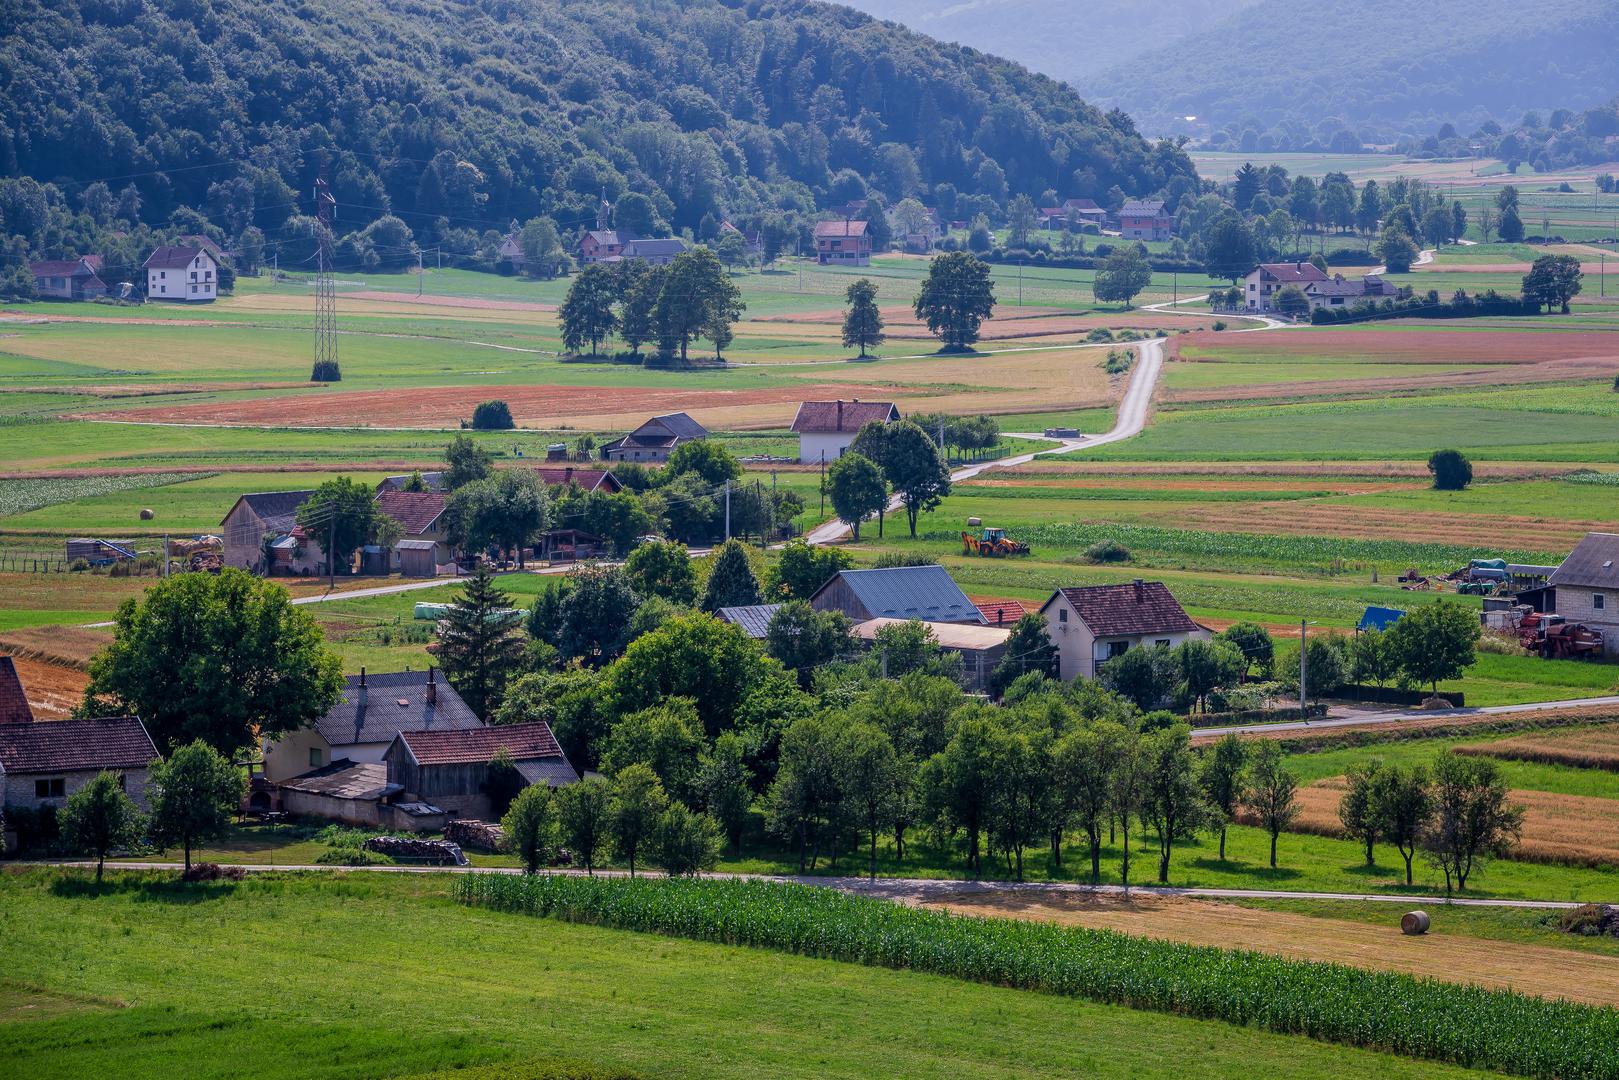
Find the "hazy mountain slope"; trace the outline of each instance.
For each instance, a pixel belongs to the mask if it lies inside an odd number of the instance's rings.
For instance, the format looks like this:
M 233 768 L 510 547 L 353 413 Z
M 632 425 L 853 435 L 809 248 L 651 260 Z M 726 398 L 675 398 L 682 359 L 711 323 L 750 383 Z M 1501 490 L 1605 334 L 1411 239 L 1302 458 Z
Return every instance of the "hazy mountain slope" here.
M 1100 0 L 1087 4 L 1054 3 L 1050 0 L 842 0 L 850 6 L 881 19 L 892 20 L 931 37 L 954 42 L 1017 61 L 1054 78 L 1072 82 L 1103 71 L 1165 43 L 1216 25 L 1236 10 L 1259 0 L 1164 0 L 1146 5 L 1135 0 Z
M 1560 4 L 1527 5 L 1518 0 L 1442 0 L 1414 7 L 1408 0 L 1368 0 L 1342 5 L 1297 4 L 1284 0 L 1264 0 L 1213 27 L 1084 80 L 1080 85 L 1104 103 L 1123 107 L 1150 131 L 1164 118 L 1194 113 L 1218 126 L 1253 119 L 1262 128 L 1287 119 L 1311 125 L 1328 116 L 1383 129 L 1429 130 L 1447 119 L 1470 123 L 1489 115 L 1514 118 L 1523 108 L 1584 107 L 1612 97 L 1619 89 L 1619 0 L 1566 0 Z

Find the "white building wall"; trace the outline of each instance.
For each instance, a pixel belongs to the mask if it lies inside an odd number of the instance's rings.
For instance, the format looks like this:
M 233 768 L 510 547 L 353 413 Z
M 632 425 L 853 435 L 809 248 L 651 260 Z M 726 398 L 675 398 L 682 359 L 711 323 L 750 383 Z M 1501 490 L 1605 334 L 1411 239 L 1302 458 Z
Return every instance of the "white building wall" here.
M 800 433 L 800 462 L 806 464 L 817 464 L 823 460 L 829 463 L 836 460 L 848 450 L 858 432 L 852 431 L 826 433 Z
M 95 779 L 102 770 L 82 770 L 52 773 L 0 773 L 3 786 L 0 790 L 0 805 L 36 809 L 45 806 L 52 806 L 60 809 L 72 795 Z M 143 812 L 148 809 L 145 791 L 148 779 L 148 770 L 142 767 L 122 770 L 125 780 L 125 791 Z M 36 796 L 35 781 L 59 777 L 65 780 L 63 797 L 58 798 L 40 798 Z
M 218 266 L 206 251 L 198 253 L 188 266 L 181 268 L 148 268 L 147 299 L 187 302 L 205 302 L 217 299 Z

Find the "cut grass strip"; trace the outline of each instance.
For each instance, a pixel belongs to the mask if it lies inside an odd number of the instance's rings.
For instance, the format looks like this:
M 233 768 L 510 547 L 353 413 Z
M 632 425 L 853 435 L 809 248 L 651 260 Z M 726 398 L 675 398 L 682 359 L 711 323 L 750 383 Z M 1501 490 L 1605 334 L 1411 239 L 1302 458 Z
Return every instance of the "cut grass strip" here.
M 1203 1018 L 1526 1076 L 1572 1078 L 1619 1078 L 1619 1012 L 1395 974 L 1024 921 L 951 916 L 829 890 L 756 881 L 623 879 L 475 874 L 457 880 L 456 896 L 464 905 L 902 969 Z

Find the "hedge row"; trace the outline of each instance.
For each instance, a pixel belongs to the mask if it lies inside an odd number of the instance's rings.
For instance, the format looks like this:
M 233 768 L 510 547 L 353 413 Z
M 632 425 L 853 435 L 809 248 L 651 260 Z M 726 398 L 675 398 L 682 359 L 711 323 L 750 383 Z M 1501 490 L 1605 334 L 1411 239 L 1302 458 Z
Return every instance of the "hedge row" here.
M 476 874 L 457 879 L 457 898 L 465 905 L 900 969 L 1228 1022 L 1415 1057 L 1535 1077 L 1619 1078 L 1619 1012 L 1514 993 L 1258 953 L 1189 945 L 1032 921 L 951 916 L 825 889 L 761 881 L 599 878 Z

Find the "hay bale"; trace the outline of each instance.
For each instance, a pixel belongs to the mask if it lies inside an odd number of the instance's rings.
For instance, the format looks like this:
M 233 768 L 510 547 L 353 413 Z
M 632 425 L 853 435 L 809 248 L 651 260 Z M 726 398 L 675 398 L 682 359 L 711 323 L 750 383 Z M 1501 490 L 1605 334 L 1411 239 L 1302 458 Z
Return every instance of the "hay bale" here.
M 139 518 L 143 521 L 152 521 L 155 517 L 155 512 L 150 508 L 142 508 L 139 512 Z
M 1407 936 L 1419 936 L 1425 934 L 1430 926 L 1430 918 L 1427 913 L 1421 910 L 1414 910 L 1404 914 L 1401 919 L 1400 926 L 1402 933 Z

